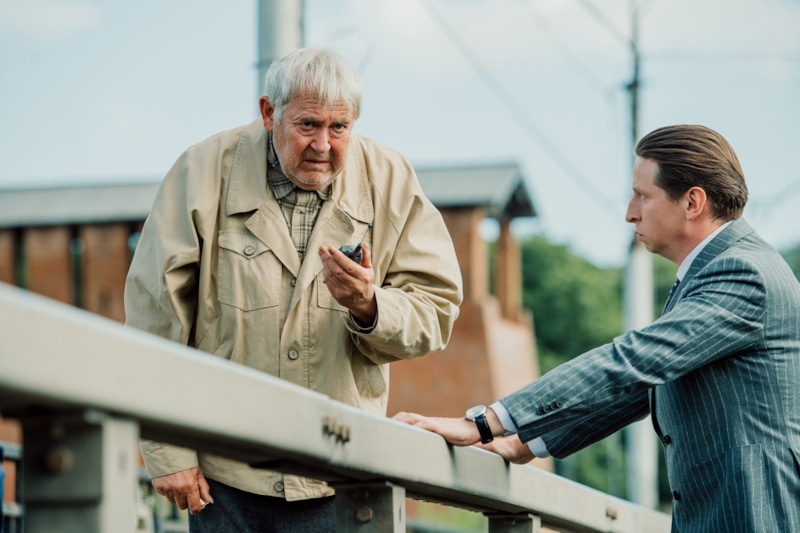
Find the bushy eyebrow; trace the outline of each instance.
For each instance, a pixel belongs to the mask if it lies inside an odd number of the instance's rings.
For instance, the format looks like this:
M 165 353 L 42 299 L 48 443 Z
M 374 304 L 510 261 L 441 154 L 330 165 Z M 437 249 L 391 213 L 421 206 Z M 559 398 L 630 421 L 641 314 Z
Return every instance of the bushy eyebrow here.
M 313 117 L 300 117 L 294 120 L 295 123 L 308 123 L 319 124 L 323 122 L 323 120 L 319 118 Z M 340 120 L 336 120 L 331 122 L 331 124 L 335 124 L 350 125 L 353 121 L 350 119 L 344 119 Z

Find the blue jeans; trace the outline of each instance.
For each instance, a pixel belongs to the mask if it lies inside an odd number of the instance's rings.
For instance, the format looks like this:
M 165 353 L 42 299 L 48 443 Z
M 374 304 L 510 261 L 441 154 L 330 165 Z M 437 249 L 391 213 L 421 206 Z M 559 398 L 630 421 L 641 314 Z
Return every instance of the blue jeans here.
M 2 503 L 4 494 L 4 469 L 3 464 L 4 454 L 3 449 L 0 445 L 0 533 L 2 533 L 3 528 L 4 518 L 2 507 Z
M 287 501 L 281 498 L 259 495 L 247 492 L 207 479 L 214 502 L 196 515 L 189 515 L 189 533 L 323 533 L 335 531 L 336 518 L 334 497 L 295 501 Z

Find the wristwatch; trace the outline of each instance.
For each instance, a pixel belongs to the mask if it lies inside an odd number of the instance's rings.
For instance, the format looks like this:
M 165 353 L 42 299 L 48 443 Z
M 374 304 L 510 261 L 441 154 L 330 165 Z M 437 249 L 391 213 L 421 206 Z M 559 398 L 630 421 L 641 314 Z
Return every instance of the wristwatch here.
M 481 439 L 481 443 L 486 444 L 492 441 L 494 438 L 486 418 L 487 407 L 483 405 L 477 405 L 468 409 L 464 418 L 475 422 L 477 426 Z

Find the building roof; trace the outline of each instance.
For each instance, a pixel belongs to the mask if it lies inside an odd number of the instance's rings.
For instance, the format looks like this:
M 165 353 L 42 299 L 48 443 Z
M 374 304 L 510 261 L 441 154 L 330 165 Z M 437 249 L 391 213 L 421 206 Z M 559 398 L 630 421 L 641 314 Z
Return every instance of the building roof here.
M 44 226 L 86 223 L 99 223 L 144 220 L 152 205 L 159 183 L 142 181 L 138 183 L 44 187 L 21 189 L 0 189 L 0 228 L 15 227 Z
M 0 189 L 0 228 L 134 221 L 144 220 L 149 212 L 160 182 L 153 180 L 143 180 L 139 182 L 46 187 Z M 416 168 L 423 191 L 437 207 L 486 207 L 489 215 L 496 218 L 511 218 L 536 215 L 533 203 L 518 165 L 513 164 L 456 167 Z
M 531 217 L 536 215 L 531 196 L 527 188 L 520 167 L 515 163 L 453 167 L 422 167 L 415 169 L 424 192 L 437 207 L 487 207 L 490 217 L 503 218 Z

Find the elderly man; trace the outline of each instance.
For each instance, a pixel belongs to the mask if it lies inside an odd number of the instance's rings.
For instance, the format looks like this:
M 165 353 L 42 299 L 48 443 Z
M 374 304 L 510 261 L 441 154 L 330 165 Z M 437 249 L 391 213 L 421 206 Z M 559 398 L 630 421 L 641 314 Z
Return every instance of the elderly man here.
M 354 69 L 338 55 L 320 49 L 301 49 L 274 63 L 266 74 L 264 95 L 260 99 L 261 120 L 218 134 L 189 148 L 176 162 L 163 181 L 136 250 L 126 284 L 125 307 L 129 325 L 279 377 L 376 414 L 385 415 L 390 362 L 424 355 L 446 347 L 462 298 L 461 277 L 452 242 L 440 214 L 422 192 L 412 168 L 400 154 L 352 132 L 361 107 L 361 83 Z M 333 490 L 323 482 L 249 467 L 228 458 L 155 442 L 143 441 L 142 452 L 155 489 L 183 509 L 189 508 L 191 532 L 326 531 L 333 529 Z M 236 391 L 216 400 L 225 403 L 236 417 Z M 269 411 L 283 406 L 264 406 L 265 419 L 241 422 L 267 424 Z M 360 244 L 359 253 L 345 254 L 338 248 Z
M 660 318 L 642 330 L 629 332 L 562 365 L 490 406 L 471 408 L 466 419 L 431 418 L 400 412 L 395 418 L 438 433 L 454 444 L 467 445 L 479 442 L 513 462 L 526 462 L 536 455 L 563 458 L 650 414 L 663 447 L 673 498 L 673 531 L 683 533 L 800 531 L 800 284 L 782 257 L 741 218 L 748 194 L 742 169 L 733 149 L 719 133 L 703 126 L 679 125 L 656 129 L 637 143 L 632 196 L 626 218 L 648 250 L 679 264 L 676 282 Z M 495 439 L 508 431 L 517 435 Z

